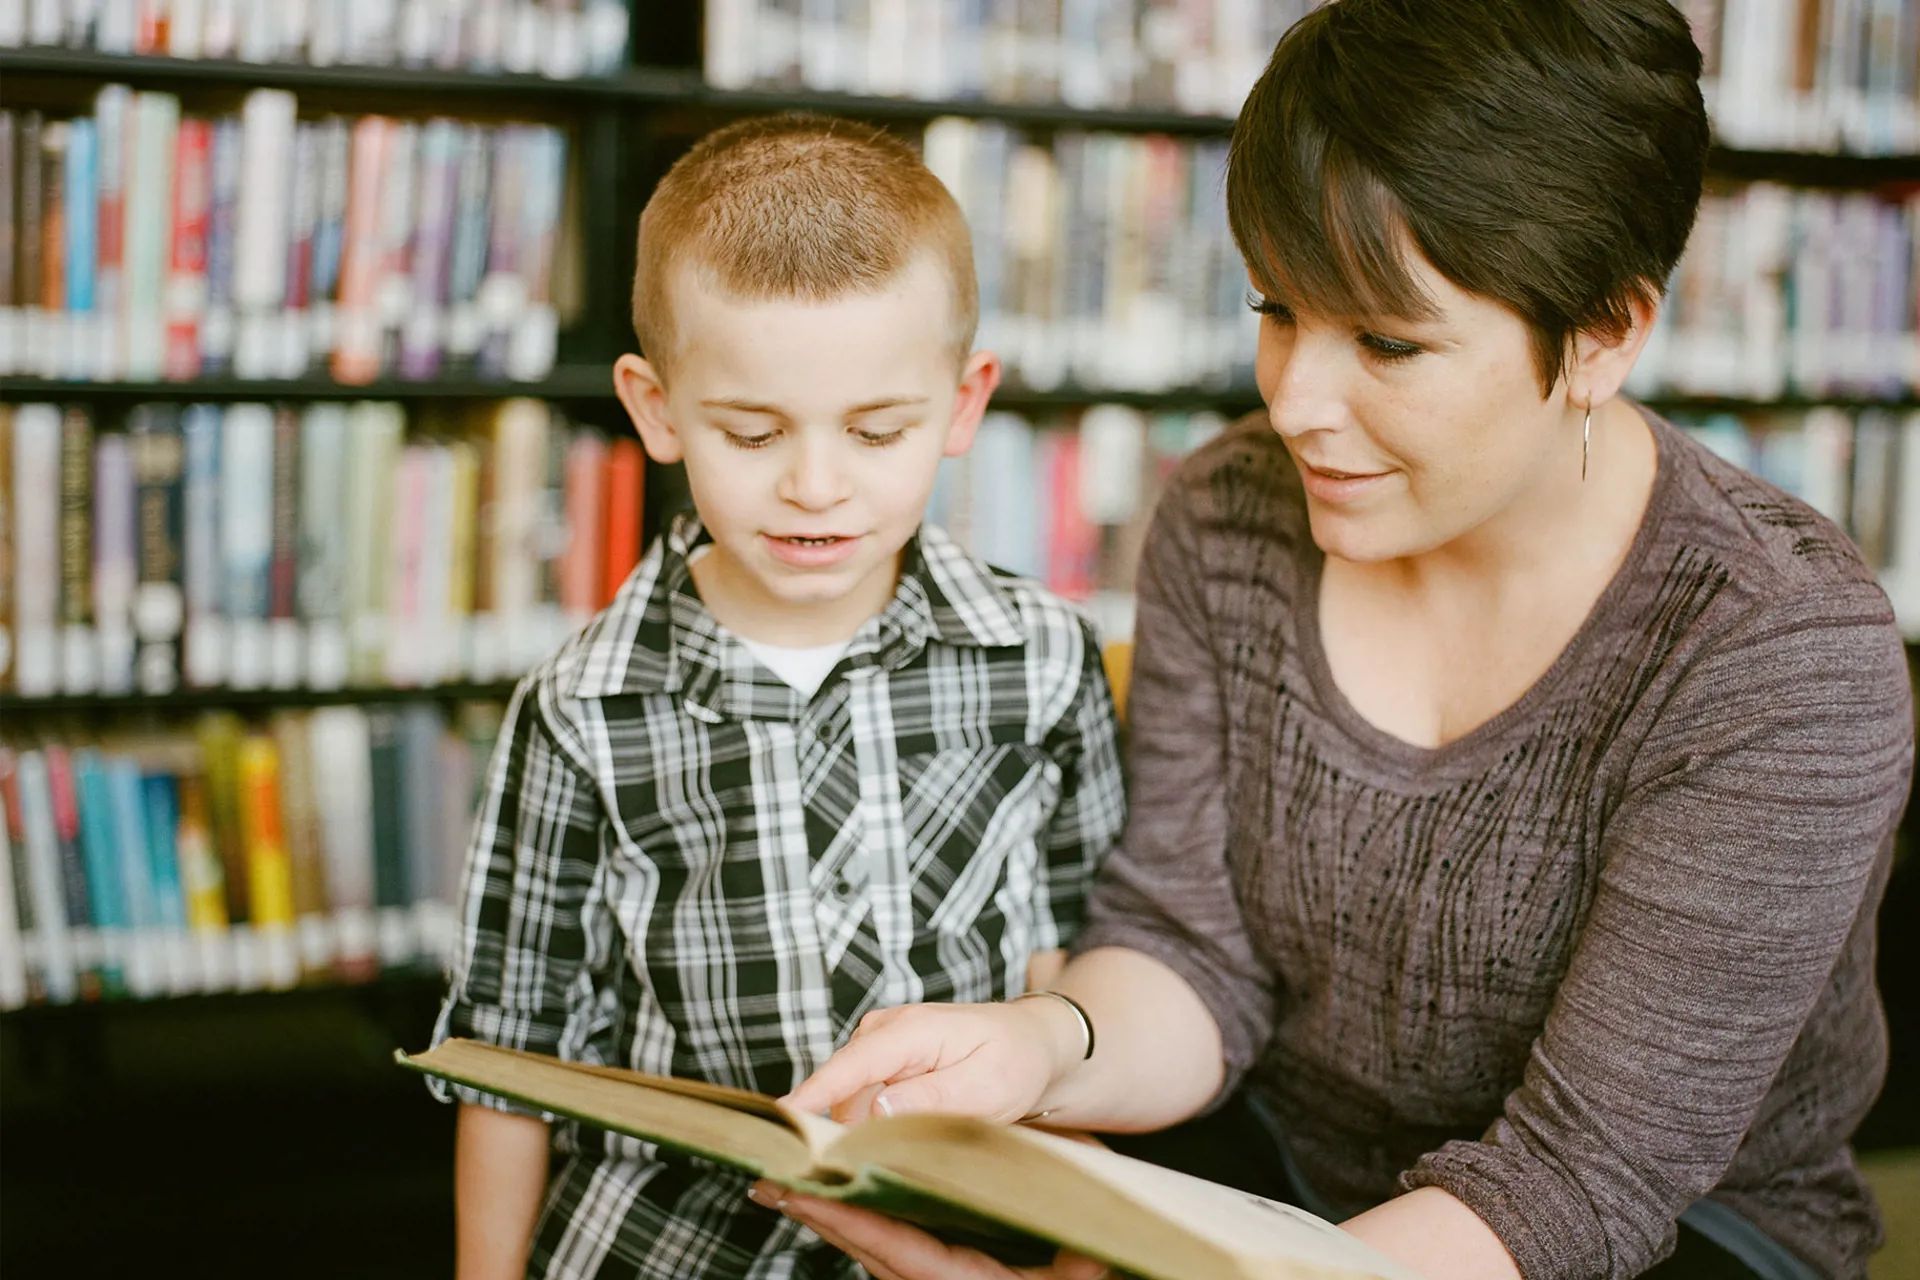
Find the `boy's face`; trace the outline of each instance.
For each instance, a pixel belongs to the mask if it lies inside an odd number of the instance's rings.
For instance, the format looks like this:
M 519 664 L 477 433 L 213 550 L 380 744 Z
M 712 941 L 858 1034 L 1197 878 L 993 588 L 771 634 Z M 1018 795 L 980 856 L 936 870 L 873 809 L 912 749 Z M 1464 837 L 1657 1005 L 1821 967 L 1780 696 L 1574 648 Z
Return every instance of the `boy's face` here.
M 904 544 L 918 531 L 942 457 L 964 454 L 1001 372 L 995 356 L 977 352 L 956 369 L 948 281 L 936 258 L 922 253 L 885 290 L 822 301 L 729 299 L 684 271 L 673 289 L 675 334 L 670 383 L 652 363 L 629 354 L 616 365 L 616 385 L 650 455 L 658 462 L 684 461 L 693 500 L 714 545 L 693 569 L 702 597 L 719 621 L 746 638 L 796 648 L 845 640 L 892 599 Z

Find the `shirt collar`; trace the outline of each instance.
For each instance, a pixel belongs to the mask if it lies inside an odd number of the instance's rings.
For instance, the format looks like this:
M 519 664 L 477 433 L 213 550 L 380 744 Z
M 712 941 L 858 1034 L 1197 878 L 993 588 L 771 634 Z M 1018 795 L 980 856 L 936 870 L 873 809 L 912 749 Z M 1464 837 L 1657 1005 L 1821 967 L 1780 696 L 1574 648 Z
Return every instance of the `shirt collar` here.
M 682 693 L 693 712 L 705 720 L 750 714 L 767 703 L 765 688 L 747 686 L 755 664 L 742 645 L 711 616 L 694 585 L 687 557 L 709 538 L 695 515 L 687 512 L 676 518 L 613 599 L 571 645 L 572 678 L 561 683 L 576 698 L 594 698 L 627 694 Z M 1021 645 L 1026 637 L 1017 605 L 994 571 L 977 561 L 935 525 L 924 525 L 907 546 L 900 581 L 892 601 L 853 636 L 847 655 L 856 668 L 898 669 L 935 641 L 961 647 L 1001 648 Z

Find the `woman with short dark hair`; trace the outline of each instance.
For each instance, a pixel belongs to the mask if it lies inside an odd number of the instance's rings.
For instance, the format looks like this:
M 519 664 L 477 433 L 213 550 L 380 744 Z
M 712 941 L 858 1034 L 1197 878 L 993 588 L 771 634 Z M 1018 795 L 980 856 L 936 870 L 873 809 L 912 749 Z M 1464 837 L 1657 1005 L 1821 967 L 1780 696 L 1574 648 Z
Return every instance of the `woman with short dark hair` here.
M 1263 321 L 1256 369 L 1267 408 L 1189 460 L 1162 501 L 1142 564 L 1131 714 L 1132 820 L 1057 989 L 1085 1010 L 1099 1049 L 1067 1001 L 906 1008 L 870 1015 L 853 1042 L 792 1095 L 802 1106 L 956 1110 L 1122 1134 L 1164 1129 L 1232 1101 L 1268 1122 L 1292 1195 L 1428 1277 L 1630 1277 L 1665 1268 L 1688 1275 L 1861 1276 L 1881 1228 L 1848 1142 L 1882 1081 L 1886 1040 L 1873 975 L 1874 921 L 1913 760 L 1909 684 L 1891 609 L 1866 565 L 1831 523 L 1619 396 L 1695 216 L 1708 140 L 1697 47 L 1666 0 L 1337 0 L 1287 34 L 1236 123 L 1226 192 Z M 999 1275 L 992 1262 L 859 1212 L 793 1197 L 785 1207 L 888 1277 Z

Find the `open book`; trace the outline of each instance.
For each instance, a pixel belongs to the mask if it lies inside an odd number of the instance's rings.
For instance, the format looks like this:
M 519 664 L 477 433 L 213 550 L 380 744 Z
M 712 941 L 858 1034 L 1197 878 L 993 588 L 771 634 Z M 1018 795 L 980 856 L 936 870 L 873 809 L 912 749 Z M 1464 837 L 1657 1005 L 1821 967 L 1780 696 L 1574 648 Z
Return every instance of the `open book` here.
M 396 1061 L 411 1069 L 717 1162 L 816 1196 L 850 1202 L 926 1226 L 946 1238 L 976 1243 L 1004 1258 L 1049 1259 L 1055 1245 L 1068 1247 L 1148 1280 L 1416 1280 L 1411 1273 L 1313 1215 L 1043 1131 L 950 1115 L 924 1114 L 879 1118 L 852 1127 L 788 1108 L 762 1094 L 612 1068 L 578 1064 L 454 1038 L 421 1055 L 395 1054 Z

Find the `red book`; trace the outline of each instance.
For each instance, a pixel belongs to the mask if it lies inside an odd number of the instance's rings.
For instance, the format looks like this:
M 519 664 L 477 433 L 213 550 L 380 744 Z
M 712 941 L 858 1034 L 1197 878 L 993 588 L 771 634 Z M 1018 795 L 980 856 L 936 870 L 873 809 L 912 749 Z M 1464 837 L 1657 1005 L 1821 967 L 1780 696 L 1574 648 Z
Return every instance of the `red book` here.
M 606 526 L 604 541 L 603 580 L 597 604 L 602 608 L 608 605 L 639 561 L 644 507 L 644 478 L 645 456 L 638 442 L 630 438 L 614 440 L 607 451 L 605 494 Z
M 606 446 L 600 438 L 589 432 L 581 432 L 567 446 L 564 482 L 564 500 L 568 541 L 559 569 L 559 603 L 570 618 L 582 618 L 596 610 L 603 575 L 601 554 L 605 520 Z
M 1077 432 L 1051 431 L 1044 434 L 1042 446 L 1042 482 L 1050 486 L 1052 522 L 1048 534 L 1047 586 L 1069 600 L 1086 600 L 1092 595 L 1099 544 L 1098 530 L 1086 519 L 1080 496 L 1080 440 Z
M 212 124 L 208 119 L 182 119 L 177 131 L 172 240 L 164 302 L 166 329 L 163 375 L 170 380 L 191 380 L 200 373 L 199 326 L 208 299 L 207 244 L 212 196 Z

